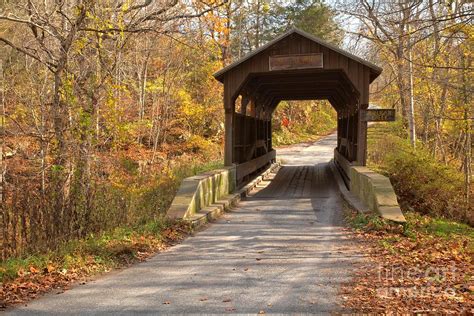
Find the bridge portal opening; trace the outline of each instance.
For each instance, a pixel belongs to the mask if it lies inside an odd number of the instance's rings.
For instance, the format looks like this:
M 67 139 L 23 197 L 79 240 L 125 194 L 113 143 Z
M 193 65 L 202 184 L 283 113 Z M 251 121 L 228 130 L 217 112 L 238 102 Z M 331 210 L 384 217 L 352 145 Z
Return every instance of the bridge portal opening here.
M 299 100 L 297 101 L 281 101 L 277 106 L 272 117 L 272 139 L 273 145 L 277 147 L 292 144 L 296 141 L 309 141 L 333 133 L 337 126 L 337 113 L 332 106 L 327 100 Z
M 337 113 L 337 145 L 334 151 L 334 159 L 343 174 L 347 176 L 350 165 L 366 165 L 366 149 L 367 123 L 365 119 L 369 101 L 369 84 L 379 76 L 382 70 L 377 66 L 298 29 L 292 29 L 214 74 L 215 78 L 224 84 L 225 134 L 225 157 L 224 162 L 226 166 L 236 165 L 237 182 L 241 183 L 276 159 L 276 153 L 273 147 L 272 134 L 272 118 L 279 103 L 288 100 L 327 100 L 334 108 Z

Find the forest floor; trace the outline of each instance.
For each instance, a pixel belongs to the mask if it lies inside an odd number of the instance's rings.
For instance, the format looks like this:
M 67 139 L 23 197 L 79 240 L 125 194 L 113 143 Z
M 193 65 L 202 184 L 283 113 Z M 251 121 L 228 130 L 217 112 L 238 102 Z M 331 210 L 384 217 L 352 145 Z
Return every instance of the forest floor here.
M 359 241 L 365 244 L 365 248 L 370 264 L 358 266 L 355 278 L 345 285 L 341 291 L 344 306 L 355 312 L 387 313 L 391 314 L 410 313 L 459 314 L 470 315 L 474 314 L 474 228 L 454 221 L 425 216 L 412 212 L 406 212 L 407 224 L 403 226 L 383 221 L 378 216 L 357 214 L 353 212 L 348 212 L 347 220 Z

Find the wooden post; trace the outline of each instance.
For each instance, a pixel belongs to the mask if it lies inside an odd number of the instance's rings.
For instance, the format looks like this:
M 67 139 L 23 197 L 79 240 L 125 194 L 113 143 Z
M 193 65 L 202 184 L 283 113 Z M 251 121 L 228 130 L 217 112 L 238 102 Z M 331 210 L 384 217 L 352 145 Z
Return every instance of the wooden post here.
M 337 142 L 336 147 L 339 152 L 341 148 L 342 129 L 342 116 L 341 111 L 337 111 Z
M 250 100 L 250 104 L 249 102 L 250 108 L 248 112 L 248 115 L 252 117 L 255 117 L 256 113 L 256 99 L 255 97 L 251 97 Z
M 231 92 L 228 85 L 224 84 L 224 98 L 225 120 L 225 134 L 224 157 L 224 166 L 232 166 L 234 159 L 234 121 L 235 103 L 235 99 L 232 99 Z
M 234 117 L 233 116 L 233 112 L 229 111 L 226 108 L 225 115 L 225 138 L 224 165 L 227 166 L 232 166 L 233 160 L 233 121 Z
M 357 118 L 358 127 L 357 140 L 357 151 L 356 164 L 362 166 L 366 166 L 367 146 L 367 122 L 362 119 L 362 110 L 366 110 L 369 105 L 369 86 L 370 84 L 368 74 L 367 72 L 364 76 L 364 86 L 361 92 L 361 99 L 360 103 L 358 107 Z
M 241 104 L 241 113 L 242 115 L 246 115 L 246 110 L 248 105 L 250 101 L 250 99 L 245 93 L 242 97 Z
M 357 143 L 357 151 L 356 164 L 360 166 L 365 166 L 366 164 L 367 146 L 367 122 L 363 120 L 362 119 L 362 109 L 367 109 L 368 105 L 369 104 L 362 104 L 359 109 L 357 113 L 358 128 Z

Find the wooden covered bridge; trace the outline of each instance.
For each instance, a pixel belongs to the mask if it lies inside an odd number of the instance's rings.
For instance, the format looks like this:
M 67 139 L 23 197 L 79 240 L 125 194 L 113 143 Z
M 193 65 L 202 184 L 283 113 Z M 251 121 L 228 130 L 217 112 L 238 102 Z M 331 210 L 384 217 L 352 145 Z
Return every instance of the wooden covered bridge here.
M 401 222 L 405 221 L 389 179 L 366 168 L 367 121 L 393 121 L 395 117 L 394 109 L 369 109 L 369 86 L 382 72 L 381 68 L 298 29 L 292 29 L 214 74 L 215 78 L 224 84 L 225 132 L 225 167 L 185 179 L 182 184 L 168 212 L 168 217 L 190 220 L 195 226 L 215 217 L 245 197 L 263 179 L 272 179 L 255 191 L 253 203 L 263 197 L 262 208 L 270 205 L 272 210 L 278 209 L 279 203 L 290 203 L 286 200 L 304 199 L 300 203 L 315 203 L 317 210 L 323 205 L 328 214 L 336 214 L 341 210 L 335 205 L 331 206 L 340 191 L 349 204 L 362 211 L 372 210 L 378 212 L 384 218 Z M 279 102 L 285 100 L 328 100 L 337 112 L 337 144 L 331 136 L 330 146 L 312 146 L 324 152 L 319 158 L 308 156 L 284 166 L 273 175 L 269 176 L 276 168 L 268 167 L 276 158 L 276 152 L 272 146 L 272 116 Z M 325 160 L 332 155 L 332 146 L 334 146 L 334 161 L 339 173 L 331 164 L 321 161 L 322 156 Z M 301 154 L 301 150 L 294 150 Z
M 381 68 L 350 53 L 298 29 L 294 28 L 214 74 L 215 78 L 224 84 L 225 132 L 225 166 L 236 165 L 237 183 L 245 182 L 247 178 L 275 160 L 276 154 L 272 146 L 272 137 L 271 122 L 273 113 L 281 100 L 328 100 L 337 112 L 338 121 L 337 132 L 337 147 L 334 152 L 334 158 L 342 173 L 347 176 L 350 164 L 364 166 L 366 162 L 367 112 L 369 101 L 369 85 L 381 74 Z

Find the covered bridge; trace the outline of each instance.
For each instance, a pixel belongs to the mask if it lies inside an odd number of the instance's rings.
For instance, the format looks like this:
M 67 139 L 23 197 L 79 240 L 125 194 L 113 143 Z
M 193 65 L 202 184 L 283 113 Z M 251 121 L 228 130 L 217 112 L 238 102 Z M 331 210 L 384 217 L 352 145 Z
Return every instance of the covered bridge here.
M 241 183 L 276 159 L 275 151 L 272 146 L 271 118 L 280 101 L 285 100 L 328 100 L 337 112 L 338 119 L 337 134 L 338 141 L 334 159 L 342 172 L 347 176 L 349 165 L 366 165 L 366 155 L 367 123 L 365 119 L 365 112 L 369 103 L 369 84 L 381 74 L 381 68 L 301 30 L 293 28 L 214 74 L 215 78 L 224 84 L 225 132 L 225 166 L 236 165 L 237 182 Z

